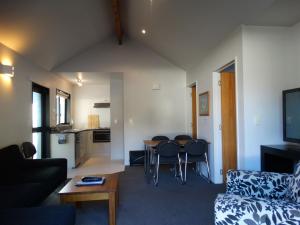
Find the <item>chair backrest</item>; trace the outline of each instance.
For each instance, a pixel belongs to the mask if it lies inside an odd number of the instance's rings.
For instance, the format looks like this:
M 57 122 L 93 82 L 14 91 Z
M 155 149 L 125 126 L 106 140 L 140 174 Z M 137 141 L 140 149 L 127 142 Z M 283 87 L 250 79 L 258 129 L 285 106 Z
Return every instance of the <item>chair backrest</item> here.
M 156 153 L 163 157 L 177 157 L 180 150 L 180 146 L 175 142 L 173 141 L 163 141 L 158 144 Z
M 167 141 L 170 139 L 166 136 L 155 136 L 151 139 L 154 141 Z
M 22 166 L 23 168 L 24 157 L 20 150 L 18 145 L 12 145 L 4 148 L 0 149 L 0 178 L 1 176 L 0 182 L 0 186 L 4 184 L 6 185 L 11 184 L 15 184 L 22 181 L 20 181 L 22 177 L 21 176 Z
M 190 140 L 184 147 L 186 152 L 190 155 L 196 156 L 200 156 L 208 152 L 208 145 L 207 141 L 206 141 L 202 139 L 199 139 L 195 140 Z
M 22 142 L 21 148 L 26 159 L 27 158 L 33 158 L 34 154 L 36 153 L 36 149 L 34 145 L 30 142 L 24 142 L 23 144 Z
M 178 141 L 179 140 L 192 140 L 192 137 L 188 135 L 177 135 L 174 139 Z
M 24 158 L 20 150 L 18 145 L 11 145 L 4 148 L 0 149 L 0 169 L 4 171 L 1 172 L 7 173 L 7 170 L 13 169 L 21 165 L 24 159 Z

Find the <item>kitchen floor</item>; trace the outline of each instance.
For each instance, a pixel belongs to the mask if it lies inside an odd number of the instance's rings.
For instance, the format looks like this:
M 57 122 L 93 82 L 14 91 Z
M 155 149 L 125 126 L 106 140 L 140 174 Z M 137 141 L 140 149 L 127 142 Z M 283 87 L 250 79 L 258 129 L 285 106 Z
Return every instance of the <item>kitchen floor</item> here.
M 93 157 L 89 159 L 84 163 L 77 168 L 75 169 L 69 169 L 68 172 L 68 178 L 72 178 L 75 176 L 93 175 L 100 174 L 109 174 L 119 172 L 121 172 L 125 170 L 125 168 L 124 164 L 122 160 L 112 160 L 111 161 L 110 156 L 101 156 L 97 157 Z

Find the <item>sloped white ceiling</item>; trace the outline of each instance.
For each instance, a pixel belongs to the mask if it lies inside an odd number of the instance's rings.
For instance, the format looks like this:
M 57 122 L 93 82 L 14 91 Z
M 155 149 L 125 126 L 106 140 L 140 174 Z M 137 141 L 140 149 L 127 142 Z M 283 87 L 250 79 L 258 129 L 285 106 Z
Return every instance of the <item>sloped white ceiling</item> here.
M 123 0 L 123 7 L 125 11 L 123 15 L 126 24 L 125 29 L 131 37 L 140 41 L 158 53 L 167 58 L 177 65 L 185 69 L 192 67 L 225 37 L 241 24 L 266 25 L 290 25 L 300 20 L 300 0 L 199 0 Z M 144 27 L 147 31 L 146 36 L 140 33 Z
M 196 65 L 214 47 L 241 24 L 272 26 L 291 26 L 300 20 L 300 0 L 120 0 L 122 21 L 125 35 L 129 38 L 139 41 L 157 53 L 183 69 L 187 69 Z M 48 70 L 50 70 L 98 43 L 108 39 L 115 39 L 114 32 L 114 23 L 112 13 L 111 0 L 0 0 L 0 42 Z M 141 34 L 142 27 L 148 31 L 146 35 Z
M 291 26 L 299 22 L 300 20 L 300 1 L 298 0 L 276 0 L 271 6 L 264 11 L 258 16 L 257 17 L 253 17 L 251 21 L 247 24 L 253 25 L 272 26 Z
M 110 0 L 5 0 L 0 0 L 0 42 L 12 49 L 34 61 L 37 64 L 49 70 L 72 56 L 101 41 L 107 38 L 113 34 L 113 27 L 112 12 L 110 4 Z
M 93 85 L 97 84 L 106 85 L 110 85 L 110 78 L 113 74 L 114 75 L 119 73 L 113 73 L 87 72 L 62 72 L 64 73 L 59 73 L 63 78 L 69 81 L 75 85 L 76 85 L 77 77 L 81 77 L 82 81 L 84 85 L 89 85 L 93 84 Z

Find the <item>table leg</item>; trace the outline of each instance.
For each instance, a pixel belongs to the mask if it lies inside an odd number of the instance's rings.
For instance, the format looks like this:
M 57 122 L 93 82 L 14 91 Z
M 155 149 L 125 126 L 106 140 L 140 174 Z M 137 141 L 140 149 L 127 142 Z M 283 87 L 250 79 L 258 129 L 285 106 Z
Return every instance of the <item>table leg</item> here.
M 120 206 L 119 205 L 119 187 L 117 187 L 116 194 L 116 207 Z
M 111 192 L 109 195 L 109 225 L 115 225 L 116 223 L 116 192 Z
M 146 173 L 147 182 L 149 185 L 151 178 L 151 155 L 150 148 L 152 147 L 148 146 L 147 147 L 147 175 Z
M 146 176 L 147 174 L 148 160 L 147 145 L 145 145 L 144 148 L 144 172 Z
M 82 202 L 75 202 L 75 204 L 77 208 L 81 208 L 82 206 Z

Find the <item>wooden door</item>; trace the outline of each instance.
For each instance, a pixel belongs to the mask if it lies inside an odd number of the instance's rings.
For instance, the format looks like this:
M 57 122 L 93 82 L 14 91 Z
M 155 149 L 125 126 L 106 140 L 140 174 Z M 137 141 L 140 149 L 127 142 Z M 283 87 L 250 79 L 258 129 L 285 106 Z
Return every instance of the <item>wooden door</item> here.
M 192 98 L 192 137 L 193 139 L 197 139 L 197 98 L 196 89 L 196 85 L 194 86 L 192 86 L 192 94 L 191 92 Z
M 226 174 L 229 169 L 237 169 L 237 149 L 236 126 L 236 105 L 235 82 L 235 72 L 221 72 L 221 101 L 222 133 L 222 144 L 223 172 L 223 176 L 224 182 L 226 178 Z

